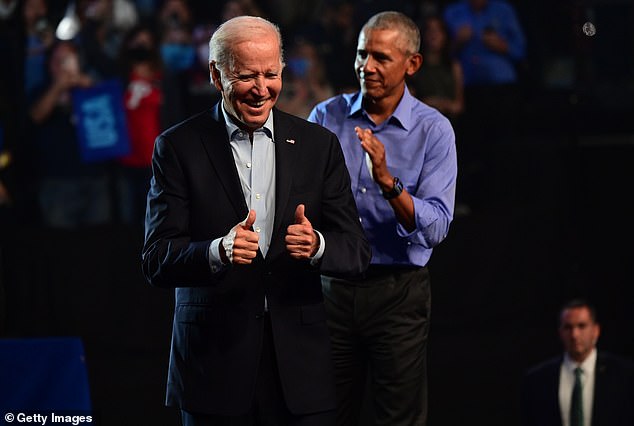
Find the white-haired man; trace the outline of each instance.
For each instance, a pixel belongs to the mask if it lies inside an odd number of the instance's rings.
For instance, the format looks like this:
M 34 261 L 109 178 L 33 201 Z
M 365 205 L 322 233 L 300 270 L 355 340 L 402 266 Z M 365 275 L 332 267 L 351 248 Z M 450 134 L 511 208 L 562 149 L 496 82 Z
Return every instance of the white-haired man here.
M 369 263 L 370 249 L 361 229 L 341 148 L 335 135 L 324 128 L 274 109 L 282 86 L 283 55 L 279 28 L 264 19 L 244 16 L 231 19 L 217 29 L 210 41 L 210 75 L 223 99 L 214 107 L 170 129 L 157 138 L 153 161 L 154 174 L 149 192 L 143 264 L 146 277 L 154 286 L 176 288 L 176 302 L 166 404 L 180 408 L 185 426 L 218 425 L 329 425 L 334 423 L 335 394 L 330 346 L 319 273 L 351 276 L 361 273 Z

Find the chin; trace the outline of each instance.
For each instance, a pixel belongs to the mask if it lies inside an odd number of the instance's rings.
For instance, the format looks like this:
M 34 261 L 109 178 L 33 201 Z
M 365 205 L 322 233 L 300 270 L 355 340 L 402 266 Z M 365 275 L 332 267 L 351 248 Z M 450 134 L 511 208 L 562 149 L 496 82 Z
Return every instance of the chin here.
M 381 96 L 381 92 L 375 88 L 367 88 L 367 87 L 363 89 L 362 90 L 363 95 L 367 97 L 375 100 L 380 98 Z
M 269 112 L 254 116 L 252 115 L 247 116 L 243 116 L 243 121 L 249 125 L 251 126 L 255 126 L 259 127 L 263 125 L 266 121 L 266 119 L 270 113 L 270 110 Z

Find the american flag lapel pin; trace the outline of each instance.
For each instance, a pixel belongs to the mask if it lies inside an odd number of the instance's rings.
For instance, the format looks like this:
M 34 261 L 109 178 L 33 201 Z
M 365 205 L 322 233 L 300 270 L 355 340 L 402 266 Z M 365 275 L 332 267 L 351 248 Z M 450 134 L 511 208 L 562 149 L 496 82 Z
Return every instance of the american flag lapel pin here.
M 295 144 L 295 140 L 293 139 L 286 139 L 286 142 L 290 144 Z

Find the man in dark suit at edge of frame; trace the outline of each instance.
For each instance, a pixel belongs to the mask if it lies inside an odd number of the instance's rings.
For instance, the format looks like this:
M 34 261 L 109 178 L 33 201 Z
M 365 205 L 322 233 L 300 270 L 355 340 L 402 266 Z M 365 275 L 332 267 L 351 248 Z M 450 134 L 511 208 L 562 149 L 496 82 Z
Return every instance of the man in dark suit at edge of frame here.
M 525 376 L 522 388 L 522 421 L 524 426 L 634 426 L 634 363 L 630 360 L 597 349 L 596 345 L 600 334 L 600 328 L 595 307 L 583 299 L 575 299 L 565 304 L 560 311 L 559 334 L 565 351 L 563 355 L 548 360 L 530 369 Z M 578 397 L 576 397 L 575 387 L 578 387 Z

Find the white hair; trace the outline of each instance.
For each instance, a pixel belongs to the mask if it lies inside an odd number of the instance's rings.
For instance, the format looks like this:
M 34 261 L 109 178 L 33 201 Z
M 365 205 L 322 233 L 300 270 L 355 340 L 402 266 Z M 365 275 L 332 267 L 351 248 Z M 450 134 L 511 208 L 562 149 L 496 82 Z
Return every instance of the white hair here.
M 278 40 L 281 65 L 284 66 L 282 40 L 281 33 L 279 27 L 271 22 L 261 17 L 249 16 L 240 16 L 231 19 L 221 24 L 213 34 L 209 42 L 209 63 L 215 63 L 217 68 L 225 72 L 232 70 L 234 64 L 233 47 L 237 43 L 254 39 L 272 32 L 276 34 Z

